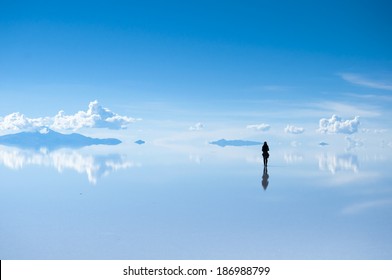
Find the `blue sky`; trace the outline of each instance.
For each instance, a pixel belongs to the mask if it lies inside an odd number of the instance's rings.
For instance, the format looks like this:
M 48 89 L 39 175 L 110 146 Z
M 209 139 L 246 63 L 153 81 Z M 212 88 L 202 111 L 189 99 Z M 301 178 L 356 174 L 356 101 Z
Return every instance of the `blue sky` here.
M 120 115 L 149 120 L 188 120 L 191 124 L 215 120 L 229 123 L 244 120 L 242 126 L 247 125 L 276 122 L 283 126 L 293 120 L 301 127 L 310 121 L 317 128 L 319 118 L 330 118 L 333 113 L 350 120 L 358 115 L 376 129 L 389 129 L 392 83 L 392 39 L 390 35 L 391 19 L 388 13 L 392 5 L 387 1 L 273 1 L 33 1 L 2 1 L 0 12 L 0 95 L 3 101 L 0 105 L 1 118 L 13 112 L 20 112 L 32 118 L 54 116 L 61 110 L 70 115 L 82 110 L 86 111 L 89 102 L 96 100 Z
M 302 258 L 388 258 L 391 231 L 390 220 L 390 160 L 392 156 L 392 70 L 391 1 L 272 1 L 203 1 L 115 1 L 54 1 L 0 0 L 0 135 L 47 126 L 57 131 L 67 133 L 76 132 L 92 137 L 119 138 L 123 143 L 115 146 L 91 146 L 80 149 L 32 150 L 0 146 L 0 171 L 3 182 L 0 208 L 5 227 L 1 232 L 4 256 L 14 258 L 171 258 Z M 240 147 L 219 147 L 208 143 L 221 139 L 234 140 L 268 141 L 271 155 L 269 161 L 270 186 L 265 193 L 260 184 L 263 175 L 260 146 Z M 183 226 L 183 221 L 192 221 L 193 226 Z M 134 143 L 139 139 L 146 141 L 142 146 Z

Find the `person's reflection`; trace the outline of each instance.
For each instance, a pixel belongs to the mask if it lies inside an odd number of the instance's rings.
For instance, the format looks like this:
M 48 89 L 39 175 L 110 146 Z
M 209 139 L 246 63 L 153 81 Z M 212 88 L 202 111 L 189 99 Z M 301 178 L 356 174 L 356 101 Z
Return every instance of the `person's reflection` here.
M 268 178 L 269 180 L 268 170 L 266 166 L 264 166 L 263 174 L 262 179 L 262 185 L 265 191 L 267 188 L 269 183 Z

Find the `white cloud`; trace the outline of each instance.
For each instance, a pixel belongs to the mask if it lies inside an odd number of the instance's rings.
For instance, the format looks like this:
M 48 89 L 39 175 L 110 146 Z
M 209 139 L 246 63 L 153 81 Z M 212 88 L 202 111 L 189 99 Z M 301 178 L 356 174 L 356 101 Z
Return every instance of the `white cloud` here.
M 386 129 L 373 129 L 364 128 L 361 130 L 363 133 L 367 133 L 382 134 L 386 133 L 389 131 Z
M 384 82 L 370 80 L 360 75 L 351 73 L 344 73 L 340 74 L 341 78 L 349 82 L 354 84 L 368 87 L 376 89 L 388 90 L 392 90 L 392 84 Z
M 202 130 L 204 126 L 203 125 L 203 124 L 199 122 L 194 125 L 189 127 L 189 130 L 193 131 L 197 131 Z
M 50 126 L 54 129 L 69 129 L 76 130 L 85 127 L 96 128 L 125 129 L 131 123 L 135 122 L 136 119 L 125 116 L 121 116 L 99 105 L 97 100 L 89 103 L 89 107 L 86 112 L 80 111 L 73 115 L 64 115 L 64 111 L 60 111 L 54 118 L 53 124 Z
M 374 133 L 378 134 L 387 133 L 388 131 L 388 129 L 374 129 Z
M 287 125 L 285 129 L 283 130 L 287 133 L 296 134 L 302 134 L 305 130 L 304 128 L 291 125 Z
M 333 116 L 329 119 L 324 118 L 320 119 L 319 123 L 319 127 L 318 131 L 324 133 L 335 133 L 350 134 L 354 133 L 358 131 L 358 127 L 360 123 L 359 118 L 358 116 L 351 120 L 347 120 L 343 121 L 340 117 L 336 115 L 331 115 Z
M 346 115 L 366 117 L 378 117 L 382 115 L 379 107 L 377 106 L 370 105 L 370 102 L 361 102 L 361 104 L 347 103 L 328 101 L 323 101 L 325 102 L 313 103 L 312 106 L 317 109 L 319 115 L 321 111 L 331 114 L 338 114 L 342 112 Z
M 121 116 L 99 105 L 97 100 L 89 103 L 89 107 L 87 111 L 80 111 L 73 115 L 65 115 L 63 110 L 60 111 L 53 117 L 29 118 L 18 112 L 8 115 L 3 118 L 0 118 L 0 130 L 29 130 L 40 129 L 43 127 L 49 127 L 56 130 L 75 130 L 86 127 L 91 128 L 125 129 L 131 123 L 132 123 L 138 120 L 136 119 L 125 116 Z
M 254 129 L 258 131 L 268 131 L 270 129 L 270 125 L 269 124 L 265 124 L 264 123 L 260 124 L 248 125 L 247 126 L 246 128 L 250 129 Z
M 50 118 L 29 118 L 18 112 L 16 112 L 8 115 L 3 118 L 0 117 L 0 130 L 31 130 L 35 128 L 45 126 L 49 124 L 50 122 Z

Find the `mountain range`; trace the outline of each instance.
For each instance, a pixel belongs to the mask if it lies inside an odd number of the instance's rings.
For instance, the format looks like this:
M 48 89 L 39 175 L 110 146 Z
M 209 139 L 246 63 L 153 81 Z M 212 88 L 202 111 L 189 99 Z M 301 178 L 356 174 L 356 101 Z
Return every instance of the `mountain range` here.
M 117 139 L 113 138 L 104 138 L 104 139 L 88 137 L 81 134 L 76 133 L 68 134 L 64 134 L 45 128 L 39 131 L 29 132 L 22 132 L 14 134 L 9 134 L 0 136 L 0 144 L 8 146 L 14 146 L 22 148 L 31 148 L 38 149 L 42 147 L 45 147 L 49 149 L 56 149 L 64 147 L 74 148 L 78 148 L 86 146 L 95 145 L 116 145 L 121 143 L 121 141 Z
M 231 140 L 222 139 L 215 141 L 209 143 L 212 144 L 217 145 L 221 147 L 230 146 L 247 146 L 260 145 L 263 143 L 259 142 L 246 140 Z

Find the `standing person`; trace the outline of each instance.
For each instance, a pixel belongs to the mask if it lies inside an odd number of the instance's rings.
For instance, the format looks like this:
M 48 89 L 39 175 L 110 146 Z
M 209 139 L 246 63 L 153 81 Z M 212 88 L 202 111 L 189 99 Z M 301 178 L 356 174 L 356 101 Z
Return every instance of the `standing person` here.
M 264 142 L 263 146 L 262 147 L 262 153 L 264 164 L 264 166 L 267 166 L 269 155 L 269 147 L 267 143 L 268 142 Z

